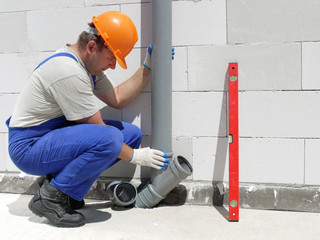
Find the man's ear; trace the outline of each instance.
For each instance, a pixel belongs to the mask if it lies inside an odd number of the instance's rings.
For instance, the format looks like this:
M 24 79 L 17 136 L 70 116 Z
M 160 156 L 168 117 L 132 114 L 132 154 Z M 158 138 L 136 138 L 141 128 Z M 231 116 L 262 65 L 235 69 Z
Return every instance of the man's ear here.
M 90 54 L 97 50 L 97 43 L 93 40 L 92 40 L 88 42 L 86 48 L 88 53 L 90 53 Z

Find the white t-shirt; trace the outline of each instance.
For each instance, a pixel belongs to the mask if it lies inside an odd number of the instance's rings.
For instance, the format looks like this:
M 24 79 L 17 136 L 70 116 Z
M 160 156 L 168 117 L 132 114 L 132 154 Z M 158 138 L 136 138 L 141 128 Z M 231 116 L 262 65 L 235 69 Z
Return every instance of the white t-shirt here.
M 37 126 L 47 121 L 64 115 L 68 121 L 74 121 L 94 115 L 99 109 L 94 93 L 104 93 L 112 90 L 113 86 L 109 79 L 103 74 L 95 79 L 96 84 L 95 86 L 91 75 L 86 69 L 83 63 L 77 54 L 68 47 L 66 47 L 57 51 L 56 53 L 63 52 L 71 53 L 76 58 L 78 62 L 71 58 L 66 56 L 59 56 L 51 59 L 33 71 L 28 80 L 25 87 L 19 97 L 10 121 L 10 127 L 26 127 Z

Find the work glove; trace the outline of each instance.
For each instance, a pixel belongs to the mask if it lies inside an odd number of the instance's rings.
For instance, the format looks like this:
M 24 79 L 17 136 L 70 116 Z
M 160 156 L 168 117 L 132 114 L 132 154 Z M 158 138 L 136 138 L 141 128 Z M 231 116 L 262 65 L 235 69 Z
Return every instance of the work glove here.
M 168 165 L 169 163 L 169 159 L 165 157 L 169 156 L 164 152 L 146 147 L 147 148 L 133 149 L 133 153 L 132 157 L 129 162 L 135 164 L 143 166 L 148 166 L 156 169 L 161 170 L 165 169 Z
M 145 59 L 143 63 L 143 65 L 149 69 L 151 72 L 151 65 L 152 67 L 151 60 L 152 46 L 153 45 L 149 44 L 148 49 L 146 53 Z M 175 52 L 175 48 L 172 48 L 172 61 L 174 58 Z

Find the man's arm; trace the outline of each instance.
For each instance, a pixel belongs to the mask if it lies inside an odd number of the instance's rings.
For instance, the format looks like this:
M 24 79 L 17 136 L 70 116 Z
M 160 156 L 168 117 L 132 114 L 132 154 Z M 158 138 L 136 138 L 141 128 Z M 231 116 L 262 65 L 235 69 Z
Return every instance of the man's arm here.
M 105 125 L 105 124 L 102 119 L 100 110 L 98 110 L 95 114 L 89 117 L 88 117 L 74 121 L 77 123 L 80 124 L 94 124 Z
M 148 82 L 151 76 L 151 71 L 148 69 L 143 65 L 142 65 L 133 76 L 130 77 L 130 78 L 113 89 L 113 91 L 101 94 L 95 94 L 98 98 L 109 106 L 117 109 L 121 109 L 123 108 L 133 101 L 140 93 Z

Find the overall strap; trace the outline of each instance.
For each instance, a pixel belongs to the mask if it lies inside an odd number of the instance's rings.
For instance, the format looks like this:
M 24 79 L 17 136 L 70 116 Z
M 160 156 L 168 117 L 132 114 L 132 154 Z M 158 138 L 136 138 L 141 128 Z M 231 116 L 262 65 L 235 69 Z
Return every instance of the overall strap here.
M 77 59 L 71 54 L 70 53 L 62 52 L 60 53 L 58 53 L 51 56 L 41 62 L 35 69 L 35 70 L 45 63 L 51 59 L 55 57 L 63 56 L 72 58 L 73 59 L 78 63 Z M 94 88 L 96 85 L 96 76 L 92 75 L 93 82 L 94 84 Z
M 49 57 L 43 61 L 37 66 L 35 70 L 45 63 L 51 59 L 55 57 L 62 56 L 64 56 L 69 57 L 73 59 L 77 62 L 78 62 L 77 60 L 72 54 L 64 52 L 60 52 L 62 53 L 58 53 L 53 55 Z

